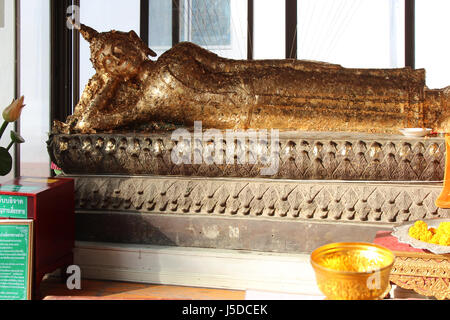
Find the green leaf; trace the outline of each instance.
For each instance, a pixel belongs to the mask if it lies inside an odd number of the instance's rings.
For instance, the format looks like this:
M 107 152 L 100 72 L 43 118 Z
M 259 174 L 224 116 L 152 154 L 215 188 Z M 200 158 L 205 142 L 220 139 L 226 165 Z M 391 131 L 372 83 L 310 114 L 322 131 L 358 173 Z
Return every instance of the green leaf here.
M 12 158 L 8 151 L 5 148 L 1 147 L 0 148 L 0 176 L 5 176 L 11 172 L 12 168 L 12 162 L 13 164 Z
M 10 136 L 12 141 L 15 143 L 21 144 L 25 142 L 25 140 L 20 136 L 21 135 L 15 132 L 16 131 L 11 131 Z

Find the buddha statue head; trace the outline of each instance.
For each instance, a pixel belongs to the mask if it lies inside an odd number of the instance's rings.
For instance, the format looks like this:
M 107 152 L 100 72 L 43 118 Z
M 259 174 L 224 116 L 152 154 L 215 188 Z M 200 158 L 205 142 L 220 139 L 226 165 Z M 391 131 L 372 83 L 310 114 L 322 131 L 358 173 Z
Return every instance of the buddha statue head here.
M 133 78 L 138 75 L 141 68 L 145 63 L 150 61 L 149 56 L 155 57 L 156 53 L 150 49 L 148 47 L 133 30 L 129 32 L 112 31 L 108 32 L 100 33 L 90 27 L 80 24 L 80 32 L 85 40 L 89 42 L 91 53 L 91 62 L 98 73 L 107 73 L 114 77 L 119 77 L 126 81 Z

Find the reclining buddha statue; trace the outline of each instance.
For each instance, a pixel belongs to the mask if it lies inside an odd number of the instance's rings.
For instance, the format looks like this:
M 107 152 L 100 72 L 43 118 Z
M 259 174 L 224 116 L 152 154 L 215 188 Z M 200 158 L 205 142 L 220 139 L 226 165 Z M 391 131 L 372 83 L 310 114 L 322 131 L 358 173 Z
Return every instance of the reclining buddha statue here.
M 450 88 L 429 90 L 425 84 L 425 71 L 408 68 L 394 69 L 349 69 L 338 65 L 320 62 L 289 59 L 283 60 L 235 60 L 223 58 L 192 43 L 184 42 L 177 44 L 154 61 L 148 57 L 157 55 L 132 31 L 127 33 L 116 31 L 100 33 L 84 25 L 80 25 L 80 33 L 90 44 L 91 60 L 96 72 L 86 87 L 74 112 L 65 123 L 55 121 L 53 131 L 57 133 L 93 133 L 126 130 L 138 131 L 140 126 L 155 122 L 173 124 L 189 127 L 196 121 L 202 121 L 203 128 L 230 129 L 279 129 L 309 131 L 342 131 L 374 133 L 396 133 L 403 128 L 431 128 L 437 132 L 450 132 Z

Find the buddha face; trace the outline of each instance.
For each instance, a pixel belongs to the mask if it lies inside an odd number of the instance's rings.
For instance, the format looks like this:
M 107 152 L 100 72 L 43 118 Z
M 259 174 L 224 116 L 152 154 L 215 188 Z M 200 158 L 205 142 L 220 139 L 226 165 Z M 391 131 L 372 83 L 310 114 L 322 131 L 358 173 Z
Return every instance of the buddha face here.
M 150 61 L 148 55 L 155 56 L 157 55 L 150 49 L 145 44 L 137 35 L 133 30 L 127 33 L 116 31 L 101 33 L 91 30 L 85 29 L 82 33 L 85 39 L 90 42 L 91 52 L 91 60 L 96 71 L 100 73 L 105 73 L 121 78 L 126 81 L 137 76 L 144 62 Z

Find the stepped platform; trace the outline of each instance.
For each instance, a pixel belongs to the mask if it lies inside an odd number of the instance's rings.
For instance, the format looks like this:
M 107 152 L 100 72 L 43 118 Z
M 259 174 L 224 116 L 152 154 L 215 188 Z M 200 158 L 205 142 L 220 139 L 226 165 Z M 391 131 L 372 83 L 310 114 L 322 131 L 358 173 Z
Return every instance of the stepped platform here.
M 445 167 L 445 138 L 410 138 L 398 135 L 339 133 L 281 132 L 279 136 L 279 149 L 271 155 L 278 165 L 277 173 L 269 176 L 261 175 L 262 163 L 237 163 L 226 164 L 204 163 L 175 165 L 172 160 L 173 149 L 184 144 L 184 153 L 193 157 L 206 148 L 215 148 L 215 142 L 206 141 L 202 144 L 191 144 L 175 140 L 167 133 L 130 134 L 52 135 L 47 144 L 52 161 L 64 170 L 64 176 L 75 179 L 76 239 L 81 246 L 75 255 L 90 279 L 99 279 L 197 286 L 196 276 L 189 278 L 184 271 L 178 275 L 178 265 L 190 266 L 185 250 L 228 250 L 237 254 L 277 254 L 277 268 L 285 265 L 285 259 L 297 263 L 293 255 L 307 256 L 317 247 L 332 242 L 373 242 L 378 231 L 389 231 L 396 225 L 419 219 L 441 218 L 450 217 L 450 210 L 436 207 L 435 202 L 442 190 Z M 164 277 L 165 272 L 141 267 L 142 252 L 153 252 L 154 248 L 178 248 L 183 251 L 173 268 L 174 275 Z M 206 277 L 201 286 L 242 289 L 238 284 L 249 286 L 259 283 L 266 285 L 267 273 L 258 274 L 250 284 L 242 280 L 242 271 L 234 270 L 235 283 Z M 249 160 L 258 149 L 247 140 L 236 140 L 230 143 Z M 271 286 L 273 290 L 296 292 L 309 286 L 299 285 L 293 274 L 289 284 Z M 215 258 L 205 264 L 206 270 L 214 266 Z M 103 259 L 93 266 L 89 265 L 97 256 Z M 227 152 L 226 141 L 222 141 L 224 148 L 218 152 Z M 94 250 L 84 244 L 96 244 Z M 308 278 L 314 288 L 312 273 Z M 193 263 L 200 259 L 201 255 L 192 259 Z M 306 258 L 301 262 L 306 266 L 308 262 Z M 272 283 L 285 283 L 277 280 Z
M 450 210 L 437 208 L 434 203 L 442 189 L 445 166 L 445 138 L 414 138 L 398 135 L 321 132 L 279 132 L 279 149 L 272 155 L 279 165 L 276 173 L 270 176 L 260 175 L 264 164 L 243 162 L 223 163 L 173 164 L 172 153 L 176 146 L 180 152 L 180 140 L 175 140 L 169 132 L 137 134 L 52 135 L 48 142 L 48 150 L 53 161 L 64 171 L 66 176 L 74 178 L 76 182 L 77 240 L 86 241 L 246 250 L 270 252 L 309 252 L 323 244 L 336 241 L 373 241 L 377 231 L 389 229 L 398 224 L 419 219 L 450 217 Z M 231 143 L 250 160 L 257 150 L 249 139 L 221 141 L 224 154 Z M 202 140 L 197 145 L 194 137 L 190 144 L 184 144 L 184 152 L 192 157 L 209 147 L 214 149 L 217 141 Z

